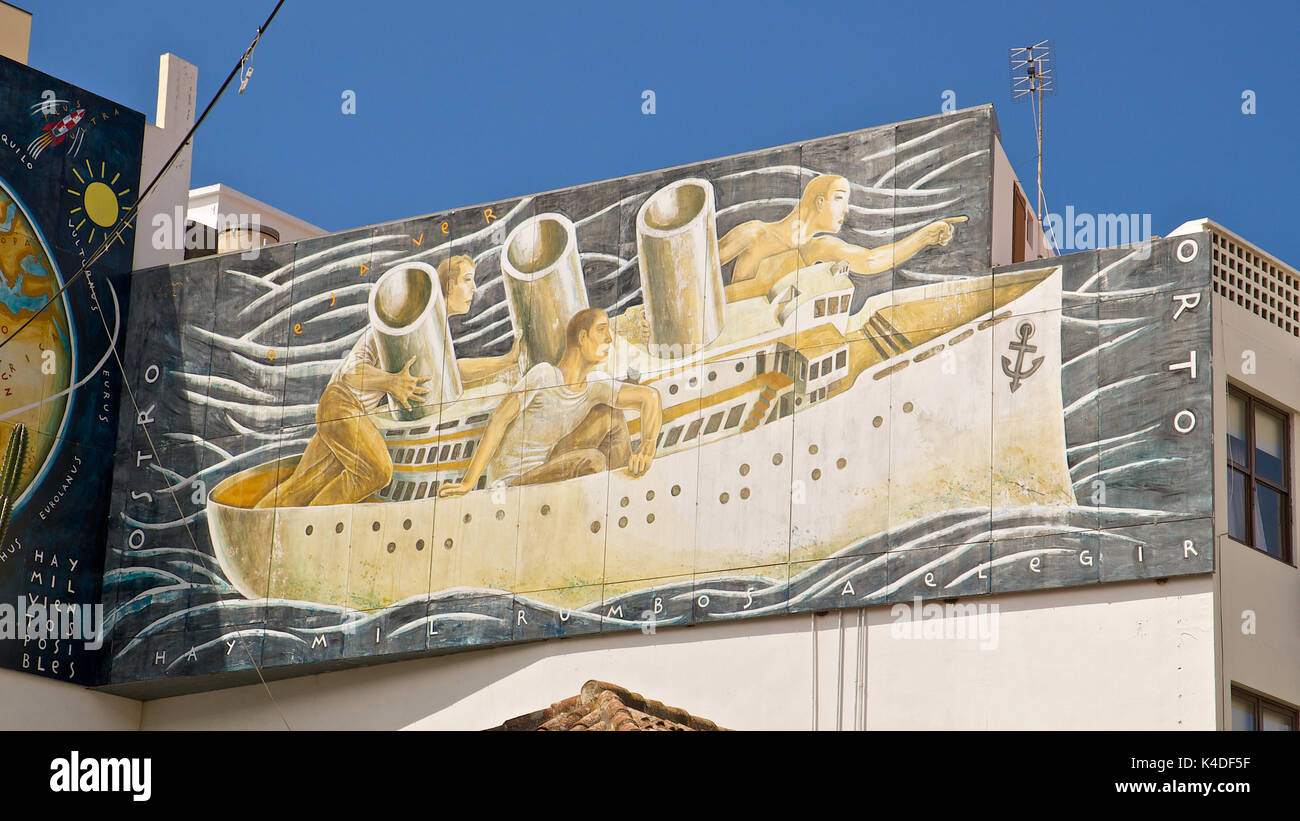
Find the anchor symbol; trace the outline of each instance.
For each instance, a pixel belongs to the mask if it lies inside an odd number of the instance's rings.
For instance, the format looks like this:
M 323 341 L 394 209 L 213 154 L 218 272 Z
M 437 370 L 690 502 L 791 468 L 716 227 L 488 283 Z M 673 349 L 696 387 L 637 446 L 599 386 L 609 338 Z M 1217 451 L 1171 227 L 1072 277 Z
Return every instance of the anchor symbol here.
M 1035 332 L 1034 324 L 1028 320 L 1024 320 L 1017 328 L 1017 334 L 1020 340 L 1009 343 L 1009 349 L 1017 352 L 1016 362 L 1013 370 L 1009 358 L 1005 356 L 1001 357 L 1003 373 L 1011 378 L 1010 389 L 1013 394 L 1019 387 L 1022 382 L 1034 374 L 1041 365 L 1045 357 L 1039 357 L 1031 362 L 1027 370 L 1023 368 L 1026 355 L 1034 353 L 1037 349 L 1036 345 L 1031 345 L 1028 341 Z

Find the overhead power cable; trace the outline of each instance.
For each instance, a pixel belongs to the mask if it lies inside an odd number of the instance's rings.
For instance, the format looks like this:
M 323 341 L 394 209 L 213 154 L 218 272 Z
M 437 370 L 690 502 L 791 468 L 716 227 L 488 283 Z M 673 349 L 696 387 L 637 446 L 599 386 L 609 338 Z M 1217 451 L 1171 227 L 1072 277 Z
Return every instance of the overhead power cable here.
M 0 342 L 0 349 L 14 338 L 47 307 L 55 302 L 77 280 L 88 273 L 90 267 L 110 246 L 113 240 L 118 239 L 138 212 L 140 204 L 149 195 L 182 152 L 235 77 L 239 76 L 250 59 L 254 49 L 286 0 L 278 0 L 277 4 L 212 99 L 142 194 L 106 237 L 103 243 L 81 266 L 50 300 L 43 305 L 12 334 Z M 111 351 L 122 376 L 122 382 L 135 414 L 140 417 L 140 408 L 130 384 L 125 367 L 117 350 L 116 340 L 108 327 L 103 308 L 93 288 L 90 294 L 108 339 Z M 249 649 L 244 639 L 242 630 L 236 630 L 235 635 L 239 643 L 286 729 L 292 729 L 264 676 L 260 665 Z M 195 550 L 202 553 L 183 513 L 173 487 L 170 494 L 184 524 L 186 533 Z M 160 456 L 147 426 L 144 432 L 156 465 Z M 251 73 L 250 69 L 240 86 L 241 94 Z
M 114 240 L 120 241 L 122 233 L 136 216 L 142 202 L 146 199 L 183 151 L 223 94 L 250 58 L 254 49 L 286 0 L 279 0 L 264 24 L 258 28 L 255 36 L 210 102 L 165 163 L 139 197 L 106 235 L 103 242 L 82 264 L 74 275 L 68 279 L 50 299 L 42 305 L 11 334 L 0 341 L 0 349 L 14 339 L 45 310 L 57 301 L 72 284 L 88 273 L 90 268 L 111 246 Z

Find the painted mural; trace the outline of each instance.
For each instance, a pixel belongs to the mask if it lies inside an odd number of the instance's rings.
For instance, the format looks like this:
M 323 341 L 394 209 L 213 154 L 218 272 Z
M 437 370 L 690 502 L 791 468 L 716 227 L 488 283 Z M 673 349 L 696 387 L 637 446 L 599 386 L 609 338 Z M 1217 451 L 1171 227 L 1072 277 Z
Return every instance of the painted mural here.
M 1172 241 L 991 269 L 992 109 L 982 108 L 262 249 L 136 273 L 127 370 L 143 412 L 121 418 L 106 579 L 113 683 L 307 662 L 345 664 L 371 657 L 602 631 L 655 629 L 695 622 L 1210 571 L 1209 261 Z
M 0 664 L 24 671 L 87 683 L 97 680 L 97 653 L 83 641 L 35 629 L 62 605 L 76 605 L 81 628 L 99 625 L 92 607 L 99 602 L 116 426 L 120 373 L 112 351 L 122 340 L 134 235 L 127 229 L 92 267 L 86 280 L 59 291 L 103 242 L 138 193 L 144 120 L 139 114 L 5 58 L 0 58 L 0 283 L 0 445 L 0 603 Z M 76 639 L 84 639 L 89 630 L 78 628 Z

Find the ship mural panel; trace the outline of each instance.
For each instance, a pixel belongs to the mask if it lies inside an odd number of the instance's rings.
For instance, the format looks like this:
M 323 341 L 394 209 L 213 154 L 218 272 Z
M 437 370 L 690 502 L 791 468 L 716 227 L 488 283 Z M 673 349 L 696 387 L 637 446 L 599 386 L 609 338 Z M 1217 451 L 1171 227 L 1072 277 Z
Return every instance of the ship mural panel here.
M 1210 571 L 1209 266 L 1200 235 L 991 269 L 993 111 L 985 107 L 265 248 L 254 260 L 233 255 L 136 273 L 130 339 L 149 339 L 128 364 L 139 401 L 155 408 L 148 424 L 122 417 L 110 529 L 111 679 L 115 683 L 304 663 L 312 670 L 390 656 L 588 633 L 657 629 L 698 622 Z M 157 459 L 145 459 L 145 427 L 162 446 Z
M 110 235 L 138 195 L 144 120 L 141 114 L 0 56 L 0 246 L 0 479 L 0 600 L 6 608 L 0 619 L 0 666 L 86 684 L 98 680 L 98 654 L 82 640 L 98 623 L 92 607 L 99 602 L 116 431 L 120 372 L 114 350 L 122 351 L 134 240 L 134 226 Z M 74 607 L 80 620 L 75 641 L 64 636 L 56 608 Z M 107 241 L 111 243 L 80 281 L 72 282 L 82 263 Z

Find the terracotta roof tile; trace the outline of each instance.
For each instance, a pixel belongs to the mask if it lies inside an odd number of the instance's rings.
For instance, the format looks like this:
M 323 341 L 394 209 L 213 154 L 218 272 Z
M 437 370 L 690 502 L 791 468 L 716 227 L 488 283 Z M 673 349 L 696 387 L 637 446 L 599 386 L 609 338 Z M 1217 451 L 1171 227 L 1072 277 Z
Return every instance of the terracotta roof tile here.
M 492 730 L 525 731 L 566 731 L 587 730 L 610 731 L 712 731 L 724 729 L 712 722 L 692 715 L 684 710 L 646 699 L 639 694 L 606 682 L 591 680 L 584 684 L 579 695 L 559 701 L 544 709 L 508 720 Z

